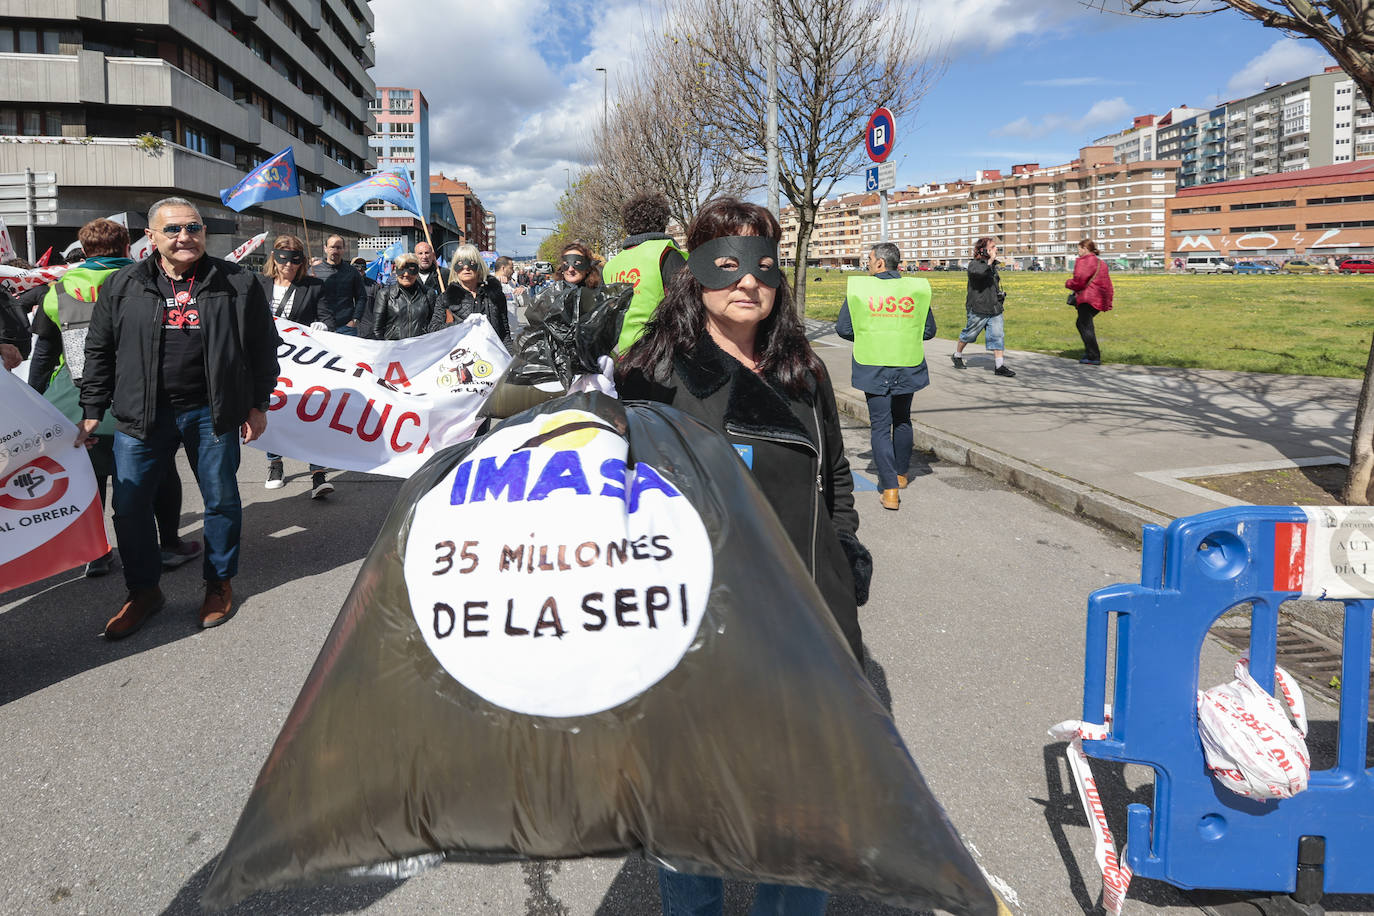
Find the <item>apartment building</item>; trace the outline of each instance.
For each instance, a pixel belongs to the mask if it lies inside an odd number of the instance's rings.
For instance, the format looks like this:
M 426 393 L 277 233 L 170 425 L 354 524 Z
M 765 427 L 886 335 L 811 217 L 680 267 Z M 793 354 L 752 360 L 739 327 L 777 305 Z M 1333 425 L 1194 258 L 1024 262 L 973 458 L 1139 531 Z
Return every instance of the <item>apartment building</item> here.
M 452 209 L 454 220 L 465 241 L 474 245 L 481 251 L 493 251 L 495 219 L 486 209 L 479 198 L 466 182 L 450 178 L 441 173 L 429 177 L 430 194 L 445 196 Z
M 1118 162 L 1133 162 L 1153 137 L 1156 159 L 1179 159 L 1178 184 L 1180 188 L 1291 171 L 1298 171 L 1374 157 L 1374 114 L 1349 77 L 1336 66 L 1322 72 L 1274 86 L 1206 111 L 1179 106 L 1159 120 L 1148 114 L 1135 118 L 1132 127 L 1094 141 L 1094 145 L 1111 145 Z
M 1083 147 L 1077 160 L 1045 168 L 1037 163 L 1015 164 L 1005 176 L 1000 170 L 981 170 L 973 180 L 934 184 L 897 192 L 889 203 L 889 240 L 899 245 L 907 265 L 966 263 L 979 236 L 991 236 L 1001 242 L 1000 260 L 1016 267 L 1064 268 L 1073 262 L 1079 239 L 1092 237 L 1105 257 L 1138 265 L 1162 264 L 1165 251 L 1165 203 L 1174 193 L 1178 161 L 1151 160 L 1123 163 L 1113 160 L 1113 147 Z M 880 216 L 877 204 L 861 206 L 860 249 L 865 250 L 880 241 Z
M 369 140 L 378 170 L 401 166 L 408 171 L 422 213 L 430 214 L 429 155 L 429 116 L 427 100 L 418 88 L 378 87 L 368 107 L 375 129 Z M 413 215 L 387 202 L 375 200 L 366 205 L 365 212 L 377 220 L 377 234 L 360 242 L 360 253 L 369 257 L 401 240 L 407 250 L 413 250 L 416 244 L 425 239 L 425 224 Z M 443 214 L 436 214 L 439 222 L 443 223 Z
M 117 3 L 70 0 L 8 0 L 0 22 L 0 172 L 55 172 L 58 197 L 41 205 L 37 229 L 38 246 L 66 247 L 84 221 L 124 211 L 135 234 L 144 227 L 146 207 L 163 196 L 180 195 L 197 203 L 208 224 L 210 253 L 223 254 L 254 233 L 300 232 L 302 203 L 316 244 L 332 231 L 352 238 L 372 234 L 376 223 L 362 214 L 340 216 L 320 206 L 319 193 L 358 180 L 369 165 L 367 100 L 373 95 L 372 13 L 364 0 L 142 0 Z M 218 192 L 239 182 L 247 172 L 290 145 L 301 176 L 303 199 L 270 201 L 240 214 L 221 206 Z M 6 215 L 12 230 L 26 221 Z
M 860 266 L 863 262 L 864 250 L 861 228 L 860 209 L 867 205 L 877 206 L 879 199 L 878 194 L 850 194 L 820 202 L 811 236 L 808 253 L 808 265 L 826 268 Z M 780 257 L 785 266 L 793 263 L 797 238 L 798 224 L 795 207 L 784 207 L 780 216 L 782 239 L 780 246 Z
M 1184 259 L 1191 253 L 1214 252 L 1229 256 L 1283 259 L 1300 256 L 1319 258 L 1374 254 L 1374 159 L 1340 163 L 1319 168 L 1266 175 L 1183 189 L 1167 205 L 1166 223 L 1169 258 Z

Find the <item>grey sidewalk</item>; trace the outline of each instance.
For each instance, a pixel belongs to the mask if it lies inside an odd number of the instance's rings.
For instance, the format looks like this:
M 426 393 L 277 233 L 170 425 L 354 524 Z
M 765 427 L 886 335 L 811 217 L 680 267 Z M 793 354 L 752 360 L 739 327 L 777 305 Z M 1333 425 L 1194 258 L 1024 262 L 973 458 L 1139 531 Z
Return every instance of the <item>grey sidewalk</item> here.
M 917 448 L 935 452 L 942 460 L 973 466 L 1065 509 L 1087 516 L 1138 538 L 1141 525 L 1237 504 L 1237 500 L 1180 482 L 1180 478 L 1309 464 L 1344 463 L 1347 458 L 1360 382 L 1351 380 L 1122 365 L 1082 366 L 1072 359 L 1008 350 L 1007 362 L 1018 374 L 1010 379 L 992 375 L 992 356 L 978 342 L 966 350 L 968 369 L 956 370 L 950 359 L 954 340 L 939 338 L 926 342 L 932 385 L 915 396 L 913 411 Z M 850 387 L 852 345 L 833 334 L 833 326 L 808 321 L 809 336 L 831 373 L 841 411 L 867 421 L 864 394 Z M 1110 335 L 1102 341 L 1110 357 Z

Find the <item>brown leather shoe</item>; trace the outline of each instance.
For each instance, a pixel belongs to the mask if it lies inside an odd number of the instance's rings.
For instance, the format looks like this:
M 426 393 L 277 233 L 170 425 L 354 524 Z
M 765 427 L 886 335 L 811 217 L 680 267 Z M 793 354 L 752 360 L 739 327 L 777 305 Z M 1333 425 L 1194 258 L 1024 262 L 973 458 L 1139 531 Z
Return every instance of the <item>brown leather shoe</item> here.
M 897 475 L 898 488 L 903 490 L 907 488 L 910 482 L 908 477 L 904 475 Z
M 216 627 L 225 623 L 235 615 L 237 609 L 233 603 L 233 595 L 230 580 L 207 580 L 205 584 L 206 592 L 199 614 L 199 626 L 203 629 Z
M 117 640 L 132 635 L 153 615 L 162 609 L 165 604 L 165 597 L 158 586 L 131 589 L 118 613 L 108 621 L 103 635 L 108 639 Z
M 880 499 L 881 505 L 886 509 L 893 510 L 897 510 L 900 504 L 899 491 L 897 488 L 882 490 Z

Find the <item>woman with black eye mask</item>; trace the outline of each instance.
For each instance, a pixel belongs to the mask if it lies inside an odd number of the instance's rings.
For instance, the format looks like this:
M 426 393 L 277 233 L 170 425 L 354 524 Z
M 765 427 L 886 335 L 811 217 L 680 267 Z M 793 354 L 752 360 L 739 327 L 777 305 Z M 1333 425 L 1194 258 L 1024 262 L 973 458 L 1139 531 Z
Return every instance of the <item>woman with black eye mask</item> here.
M 473 314 L 481 314 L 487 318 L 496 334 L 504 343 L 511 338 L 507 311 L 508 304 L 500 282 L 495 276 L 490 275 L 478 249 L 473 245 L 461 245 L 454 251 L 450 275 L 444 296 L 444 301 L 452 321 L 462 321 Z
M 318 310 L 324 285 L 322 280 L 309 276 L 305 245 L 300 238 L 293 235 L 281 235 L 274 240 L 272 252 L 265 265 L 259 279 L 274 317 L 278 317 L 309 326 L 314 330 L 327 330 L 327 325 L 318 319 Z M 310 464 L 312 478 L 311 499 L 323 498 L 335 489 L 327 480 L 325 467 Z M 269 468 L 265 488 L 277 489 L 285 486 L 283 461 L 280 455 L 268 453 Z
M 726 434 L 749 468 L 815 581 L 857 661 L 862 662 L 862 640 L 856 607 L 866 600 L 873 561 L 856 536 L 859 521 L 852 497 L 853 480 L 844 452 L 833 389 L 824 366 L 812 350 L 777 260 L 780 226 L 766 208 L 725 197 L 705 205 L 688 230 L 688 269 L 677 272 L 640 340 L 622 357 L 616 372 L 620 397 L 668 403 Z M 660 886 L 664 916 L 721 914 L 723 904 L 721 879 L 660 870 Z M 760 884 L 752 911 L 804 916 L 824 913 L 828 895 L 816 889 Z
M 580 242 L 568 243 L 560 257 L 560 262 L 556 269 L 556 277 L 565 284 L 590 289 L 597 289 L 603 284 L 600 268 L 589 247 Z

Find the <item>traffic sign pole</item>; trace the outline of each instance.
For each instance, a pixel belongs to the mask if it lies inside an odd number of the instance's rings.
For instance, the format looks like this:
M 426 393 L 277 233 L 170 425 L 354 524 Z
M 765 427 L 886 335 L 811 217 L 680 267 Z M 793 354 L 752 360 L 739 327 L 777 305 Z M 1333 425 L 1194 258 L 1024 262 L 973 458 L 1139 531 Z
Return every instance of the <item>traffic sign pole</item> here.
M 888 191 L 884 189 L 880 191 L 880 241 L 884 242 L 888 241 Z
M 879 165 L 870 170 L 876 173 L 876 183 L 880 196 L 880 240 L 886 242 L 888 238 L 888 191 L 895 179 L 895 167 L 888 172 L 884 165 L 893 151 L 895 143 L 895 117 L 889 109 L 881 106 L 874 111 L 867 123 L 865 140 L 867 153 L 870 159 Z

